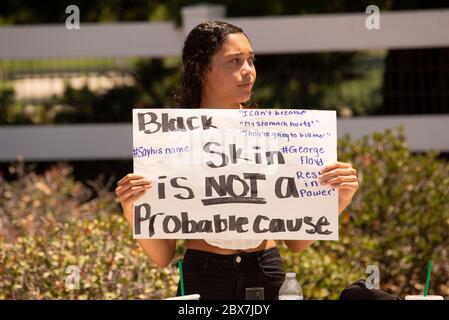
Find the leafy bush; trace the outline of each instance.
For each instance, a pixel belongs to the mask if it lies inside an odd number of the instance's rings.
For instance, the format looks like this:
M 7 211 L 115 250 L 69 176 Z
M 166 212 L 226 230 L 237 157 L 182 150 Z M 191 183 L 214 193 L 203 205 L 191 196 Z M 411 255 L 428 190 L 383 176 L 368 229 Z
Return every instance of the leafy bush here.
M 0 124 L 2 124 L 6 122 L 6 111 L 9 105 L 12 104 L 14 97 L 14 91 L 12 87 L 5 85 L 2 83 L 0 86 Z
M 15 102 L 14 100 L 15 96 L 15 92 L 13 86 L 9 83 L 5 81 L 0 81 L 0 125 L 12 123 L 21 124 L 27 124 L 31 122 L 29 118 L 25 114 L 26 107 L 23 103 Z
M 316 298 L 337 298 L 342 289 L 358 278 L 368 278 L 365 272 L 367 265 L 377 265 L 380 270 L 381 288 L 389 292 L 403 297 L 407 294 L 423 294 L 428 260 L 433 259 L 433 270 L 431 280 L 431 292 L 449 297 L 449 176 L 449 163 L 438 159 L 436 154 L 415 155 L 410 153 L 401 130 L 397 135 L 388 130 L 384 134 L 378 133 L 355 142 L 346 137 L 339 140 L 339 160 L 352 163 L 358 171 L 360 186 L 351 204 L 340 216 L 340 241 L 315 244 L 306 252 L 291 255 L 284 253 L 287 268 L 296 271 L 303 283 L 305 297 Z
M 59 165 L 41 175 L 27 171 L 20 164 L 15 168 L 18 178 L 12 182 L 0 181 L 0 298 L 27 299 L 156 299 L 175 295 L 178 274 L 175 268 L 158 269 L 150 262 L 132 238 L 131 233 L 112 192 L 108 191 L 109 184 L 98 180 L 86 186 L 74 180 L 68 165 Z M 431 293 L 449 296 L 449 261 L 448 257 L 449 239 L 449 163 L 439 159 L 435 153 L 416 155 L 410 153 L 401 133 L 386 132 L 352 142 L 348 136 L 339 141 L 339 160 L 351 162 L 358 171 L 361 186 L 351 204 L 340 216 L 340 241 L 318 242 L 302 253 L 290 253 L 284 245 L 280 246 L 286 270 L 297 272 L 306 299 L 337 299 L 341 290 L 357 279 L 367 277 L 365 270 L 368 265 L 378 265 L 380 269 L 381 287 L 389 292 L 402 296 L 422 292 L 425 280 L 427 260 L 432 259 L 434 266 L 431 281 Z M 80 272 L 80 289 L 68 289 L 65 284 L 68 276 L 66 269 L 71 265 L 79 266 Z M 177 248 L 177 258 L 184 252 L 181 240 Z
M 0 299 L 53 299 L 57 298 L 76 299 L 150 299 L 166 297 L 174 294 L 177 283 L 177 275 L 172 268 L 160 269 L 153 267 L 132 237 L 130 228 L 120 212 L 113 193 L 97 186 L 102 184 L 98 181 L 92 183 L 98 196 L 92 199 L 93 190 L 72 179 L 70 167 L 61 164 L 40 176 L 31 172 L 24 175 L 22 166 L 18 165 L 19 178 L 11 183 L 0 183 L 0 206 L 1 210 L 0 247 Z M 66 274 L 67 266 L 76 265 L 80 271 L 80 282 L 79 289 L 71 289 L 65 285 L 70 273 Z

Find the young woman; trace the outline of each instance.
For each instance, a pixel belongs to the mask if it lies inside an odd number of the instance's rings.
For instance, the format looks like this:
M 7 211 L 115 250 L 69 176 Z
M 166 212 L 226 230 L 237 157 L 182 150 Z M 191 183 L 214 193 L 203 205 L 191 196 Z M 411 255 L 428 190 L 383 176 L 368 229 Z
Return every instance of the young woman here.
M 224 22 L 212 21 L 197 25 L 186 38 L 182 54 L 183 70 L 182 88 L 176 97 L 177 107 L 203 108 L 220 108 L 235 109 L 251 107 L 250 101 L 252 88 L 256 79 L 256 71 L 254 63 L 254 53 L 248 38 L 239 27 Z M 275 240 L 256 240 L 232 241 L 191 239 L 186 241 L 186 251 L 184 257 L 184 282 L 186 294 L 199 293 L 202 299 L 245 299 L 245 287 L 263 287 L 265 299 L 276 299 L 285 276 L 281 259 Z M 322 167 L 321 183 L 338 189 L 339 210 L 340 214 L 350 202 L 358 187 L 356 172 L 349 163 L 336 162 Z M 133 204 L 146 192 L 152 188 L 152 183 L 145 177 L 135 174 L 128 174 L 118 182 L 116 193 L 121 203 L 126 218 L 131 226 Z M 161 267 L 169 265 L 175 254 L 176 240 L 166 239 L 137 240 L 151 261 Z M 314 241 L 300 240 L 285 240 L 286 245 L 293 251 L 298 252 L 307 249 Z

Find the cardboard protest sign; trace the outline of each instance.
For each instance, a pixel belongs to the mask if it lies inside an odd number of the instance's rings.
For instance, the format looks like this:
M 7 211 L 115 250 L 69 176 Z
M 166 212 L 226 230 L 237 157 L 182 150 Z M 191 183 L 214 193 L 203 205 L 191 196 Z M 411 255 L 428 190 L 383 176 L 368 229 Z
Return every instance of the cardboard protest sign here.
M 336 111 L 276 109 L 133 109 L 133 146 L 134 172 L 145 176 L 153 182 L 153 187 L 136 202 L 133 211 L 133 226 L 134 238 L 164 239 L 291 239 L 338 240 L 338 191 L 333 188 L 319 185 L 318 178 L 322 167 L 337 160 Z

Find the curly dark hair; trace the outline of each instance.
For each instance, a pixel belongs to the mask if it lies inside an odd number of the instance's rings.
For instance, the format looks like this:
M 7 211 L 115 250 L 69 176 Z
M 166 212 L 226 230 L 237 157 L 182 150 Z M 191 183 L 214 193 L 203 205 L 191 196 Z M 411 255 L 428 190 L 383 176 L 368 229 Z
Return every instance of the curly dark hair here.
M 182 54 L 182 79 L 181 86 L 173 96 L 172 99 L 175 107 L 196 108 L 200 107 L 202 88 L 202 81 L 206 73 L 207 68 L 211 62 L 212 56 L 220 50 L 226 38 L 229 34 L 242 33 L 248 38 L 241 28 L 225 22 L 219 21 L 208 21 L 200 24 L 190 31 L 184 43 Z M 255 108 L 256 104 L 252 98 L 251 100 L 242 105 L 250 105 Z

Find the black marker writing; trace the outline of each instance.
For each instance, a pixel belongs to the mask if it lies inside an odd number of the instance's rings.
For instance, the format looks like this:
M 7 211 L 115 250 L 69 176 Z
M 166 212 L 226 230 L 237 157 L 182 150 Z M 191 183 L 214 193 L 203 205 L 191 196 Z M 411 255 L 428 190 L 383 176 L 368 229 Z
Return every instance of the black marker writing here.
M 178 199 L 183 200 L 193 199 L 194 195 L 193 191 L 190 187 L 184 186 L 179 184 L 178 180 L 187 180 L 187 178 L 185 177 L 175 177 L 170 179 L 170 184 L 173 188 L 178 189 L 183 189 L 187 191 L 187 196 L 182 196 L 184 195 L 178 194 L 174 195 L 174 197 Z M 165 187 L 165 181 L 159 181 L 167 178 L 167 176 L 159 176 L 158 179 L 159 180 L 158 185 L 158 198 L 160 199 L 164 199 L 166 198 Z
M 274 164 L 285 164 L 285 160 L 281 152 L 277 151 L 269 151 L 265 152 L 264 158 L 261 153 L 257 151 L 261 148 L 257 145 L 252 148 L 256 150 L 252 155 L 252 159 L 242 157 L 243 148 L 237 148 L 235 144 L 228 145 L 229 155 L 223 152 L 212 150 L 213 146 L 217 146 L 222 151 L 221 144 L 214 142 L 207 142 L 203 147 L 203 151 L 210 154 L 218 156 L 220 160 L 217 164 L 212 161 L 206 161 L 206 165 L 212 168 L 220 168 L 225 166 L 230 163 L 234 164 L 242 162 L 258 164 L 265 164 L 269 165 Z
M 205 233 L 219 233 L 227 231 L 235 232 L 239 234 L 249 232 L 247 226 L 250 222 L 247 217 L 239 217 L 235 215 L 231 215 L 226 218 L 222 218 L 219 214 L 213 216 L 213 219 L 204 219 L 198 220 L 190 219 L 187 212 L 180 212 L 181 217 L 172 214 L 168 215 L 164 213 L 151 214 L 151 206 L 147 203 L 135 206 L 134 215 L 134 228 L 136 236 L 142 233 L 141 223 L 148 221 L 148 233 L 150 238 L 155 235 L 155 224 L 161 225 L 164 233 L 169 234 L 180 233 L 184 234 Z M 291 232 L 297 233 L 305 226 L 310 227 L 304 231 L 309 234 L 329 235 L 333 232 L 325 228 L 330 224 L 326 217 L 322 216 L 315 222 L 313 216 L 305 216 L 302 218 L 284 219 L 280 218 L 271 218 L 261 215 L 257 215 L 252 222 L 252 231 L 257 234 L 268 233 Z
M 151 112 L 144 113 L 137 113 L 138 119 L 138 123 L 139 131 L 142 131 L 146 134 L 152 134 L 157 132 L 160 130 L 163 132 L 168 132 L 181 131 L 194 130 L 200 128 L 206 130 L 212 128 L 217 128 L 212 123 L 212 117 L 210 116 L 202 115 L 200 118 L 196 116 L 192 116 L 185 119 L 182 117 L 178 117 L 171 119 L 168 117 L 168 113 L 162 113 L 160 123 L 158 120 L 158 114 Z M 194 126 L 194 121 L 199 124 Z
M 266 180 L 266 176 L 258 173 L 243 173 L 243 179 L 237 175 L 233 174 L 227 176 L 225 175 L 219 175 L 218 180 L 214 177 L 205 177 L 205 194 L 207 198 L 213 196 L 213 190 L 219 197 L 207 199 L 201 199 L 204 206 L 229 203 L 242 203 L 261 204 L 265 204 L 266 202 L 265 198 L 258 197 L 258 189 L 257 180 Z M 236 186 L 240 186 L 244 189 L 238 195 L 235 191 Z

